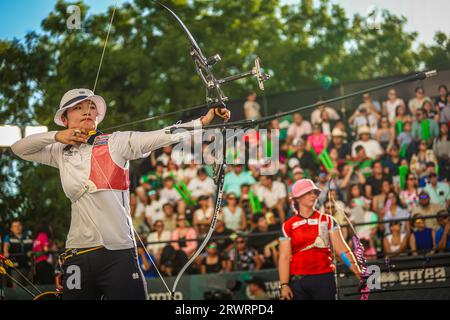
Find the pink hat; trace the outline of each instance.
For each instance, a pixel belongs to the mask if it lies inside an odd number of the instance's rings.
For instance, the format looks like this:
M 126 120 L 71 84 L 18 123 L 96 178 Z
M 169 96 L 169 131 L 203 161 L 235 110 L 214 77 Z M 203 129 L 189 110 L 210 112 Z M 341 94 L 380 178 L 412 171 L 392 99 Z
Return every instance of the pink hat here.
M 317 191 L 321 192 L 321 189 L 317 187 L 311 179 L 302 179 L 295 182 L 295 183 L 292 188 L 292 192 L 293 198 L 297 198 L 302 196 L 307 193 L 313 190 L 317 190 Z

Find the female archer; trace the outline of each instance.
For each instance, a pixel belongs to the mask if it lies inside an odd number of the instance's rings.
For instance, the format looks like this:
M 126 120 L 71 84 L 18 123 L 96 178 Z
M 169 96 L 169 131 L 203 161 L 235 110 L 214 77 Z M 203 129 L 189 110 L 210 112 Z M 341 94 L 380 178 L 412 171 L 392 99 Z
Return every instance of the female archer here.
M 105 116 L 107 107 L 104 99 L 88 89 L 73 89 L 64 94 L 54 118 L 55 123 L 67 129 L 63 130 L 31 135 L 17 142 L 11 147 L 13 152 L 24 160 L 33 161 L 54 167 L 59 169 L 62 186 L 65 194 L 71 200 L 71 222 L 66 244 L 66 251 L 63 255 L 63 299 L 98 299 L 102 296 L 108 299 L 147 299 L 146 282 L 137 261 L 136 245 L 130 211 L 129 178 L 129 161 L 145 157 L 158 148 L 176 143 L 191 136 L 189 132 L 169 134 L 164 129 L 150 132 L 115 132 L 111 134 L 104 134 L 96 129 Z M 227 122 L 231 113 L 224 108 L 219 110 L 210 109 L 205 116 L 183 125 L 200 128 L 208 124 L 218 115 Z
M 360 281 L 361 271 L 354 256 L 342 236 L 339 226 L 334 218 L 315 209 L 316 202 L 321 190 L 309 179 L 300 179 L 292 186 L 292 205 L 295 215 L 284 222 L 282 229 L 284 237 L 280 239 L 280 255 L 278 268 L 280 283 L 280 299 L 311 300 L 331 300 L 336 299 L 336 293 L 337 289 L 333 272 L 335 268 L 330 247 L 330 242 L 336 252 Z

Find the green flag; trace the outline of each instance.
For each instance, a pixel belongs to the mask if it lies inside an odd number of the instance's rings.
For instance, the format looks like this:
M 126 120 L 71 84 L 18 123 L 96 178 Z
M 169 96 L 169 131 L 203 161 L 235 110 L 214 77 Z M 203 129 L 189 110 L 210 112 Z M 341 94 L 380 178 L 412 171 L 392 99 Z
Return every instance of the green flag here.
M 430 123 L 429 119 L 423 119 L 421 123 L 421 135 L 423 140 L 428 141 L 428 140 L 430 136 Z
M 399 120 L 396 123 L 396 128 L 397 134 L 399 134 L 403 132 L 403 130 L 404 122 Z
M 333 167 L 335 167 L 326 149 L 325 149 L 320 153 L 319 158 L 329 173 L 330 172 L 335 168 Z
M 403 191 L 404 190 L 406 181 L 406 177 L 408 173 L 408 166 L 406 165 L 402 165 L 399 167 L 400 183 L 400 187 Z
M 406 143 L 402 145 L 399 152 L 399 156 L 402 158 L 405 158 L 406 156 L 406 152 L 408 147 L 408 143 L 407 145 Z

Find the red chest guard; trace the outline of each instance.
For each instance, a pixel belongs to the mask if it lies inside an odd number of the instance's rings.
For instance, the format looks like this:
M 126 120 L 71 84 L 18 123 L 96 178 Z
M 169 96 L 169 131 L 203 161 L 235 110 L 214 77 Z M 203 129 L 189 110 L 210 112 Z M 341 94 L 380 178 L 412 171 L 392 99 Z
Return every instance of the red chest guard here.
M 129 170 L 118 166 L 113 160 L 110 154 L 108 142 L 110 135 L 108 134 L 97 136 L 93 145 L 91 159 L 91 167 L 89 179 L 95 185 L 97 190 L 117 190 L 124 191 L 129 189 L 130 182 L 129 179 Z

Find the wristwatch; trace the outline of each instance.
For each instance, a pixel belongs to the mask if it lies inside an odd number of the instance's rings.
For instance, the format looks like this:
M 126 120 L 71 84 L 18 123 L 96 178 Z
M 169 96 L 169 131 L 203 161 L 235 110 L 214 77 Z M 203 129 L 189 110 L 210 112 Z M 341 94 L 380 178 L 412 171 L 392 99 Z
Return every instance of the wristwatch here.
M 279 290 L 280 290 L 285 286 L 289 286 L 289 283 L 281 283 L 279 286 Z

